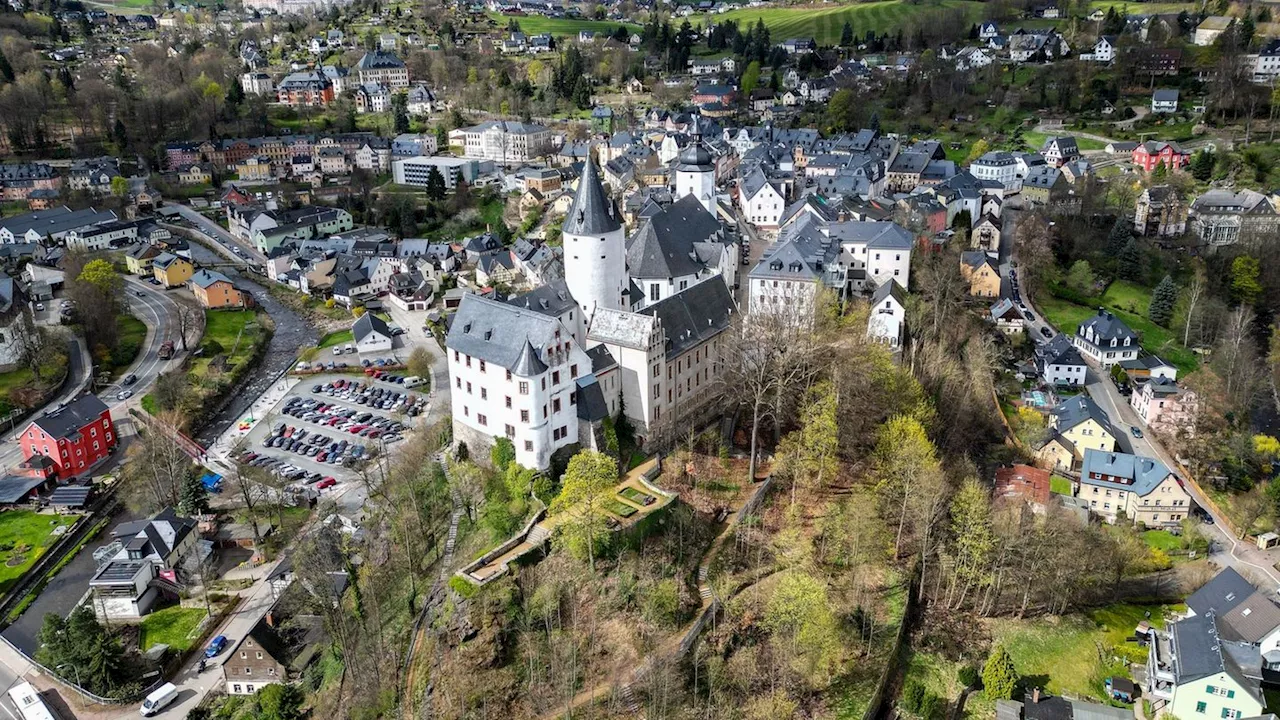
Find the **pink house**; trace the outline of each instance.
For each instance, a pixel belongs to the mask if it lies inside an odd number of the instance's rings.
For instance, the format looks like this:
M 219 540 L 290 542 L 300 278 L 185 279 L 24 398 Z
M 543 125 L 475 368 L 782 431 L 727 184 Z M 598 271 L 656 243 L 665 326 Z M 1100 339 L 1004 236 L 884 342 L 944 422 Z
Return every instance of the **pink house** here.
M 1179 386 L 1175 381 L 1161 377 L 1154 377 L 1134 391 L 1130 399 L 1131 406 L 1150 430 L 1158 433 L 1173 434 L 1184 431 L 1190 433 L 1194 431 L 1195 418 L 1198 411 L 1198 397 L 1193 391 Z

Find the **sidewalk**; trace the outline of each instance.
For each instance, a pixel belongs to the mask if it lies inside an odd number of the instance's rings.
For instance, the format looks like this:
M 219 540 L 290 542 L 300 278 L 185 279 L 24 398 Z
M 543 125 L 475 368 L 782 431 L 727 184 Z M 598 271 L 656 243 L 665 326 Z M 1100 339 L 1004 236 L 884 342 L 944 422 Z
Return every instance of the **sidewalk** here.
M 209 456 L 206 465 L 224 475 L 230 474 L 233 466 L 231 455 L 242 439 L 259 423 L 267 418 L 272 408 L 282 401 L 295 386 L 300 382 L 300 378 L 284 376 L 254 402 L 241 418 L 235 422 L 207 449 Z

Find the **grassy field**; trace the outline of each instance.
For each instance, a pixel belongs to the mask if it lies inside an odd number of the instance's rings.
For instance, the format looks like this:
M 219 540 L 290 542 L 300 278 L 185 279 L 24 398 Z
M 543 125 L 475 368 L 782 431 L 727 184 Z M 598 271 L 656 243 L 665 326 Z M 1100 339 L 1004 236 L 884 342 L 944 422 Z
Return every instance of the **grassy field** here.
M 1050 134 L 1033 131 L 1023 132 L 1024 142 L 1034 151 L 1039 151 L 1043 144 L 1050 136 Z M 1078 148 L 1083 151 L 1096 151 L 1105 149 L 1106 143 L 1095 139 L 1083 137 L 1075 136 Z M 1071 132 L 1065 131 L 1060 134 L 1070 136 Z
M 117 351 L 112 356 L 112 365 L 117 374 L 121 372 L 133 363 L 145 342 L 147 327 L 140 319 L 128 314 L 120 314 L 117 322 L 118 334 Z
M 256 324 L 254 310 L 220 311 L 206 310 L 205 315 L 206 325 L 202 345 L 213 341 L 222 347 L 218 354 L 226 354 L 229 365 L 236 365 L 247 360 L 250 354 L 256 338 L 262 331 Z M 206 351 L 204 356 L 195 359 L 192 365 L 192 371 L 199 375 L 206 375 L 212 354 Z
M 342 344 L 352 343 L 354 342 L 352 330 L 351 329 L 327 333 L 321 340 L 318 346 L 320 348 L 327 348 Z
M 1124 674 L 1125 661 L 1143 662 L 1147 659 L 1146 649 L 1125 641 L 1140 621 L 1147 619 L 1157 628 L 1162 628 L 1165 607 L 1118 604 L 1080 615 L 1065 616 L 1060 618 L 1012 619 L 995 620 L 991 624 L 992 637 L 1005 645 L 1023 679 L 1033 678 L 1051 694 L 1105 700 L 1103 679 L 1112 674 Z
M 740 26 L 752 25 L 762 19 L 775 42 L 797 37 L 812 37 L 821 45 L 838 45 L 845 22 L 851 23 L 856 38 L 863 38 L 868 30 L 880 33 L 896 31 L 917 15 L 933 10 L 960 9 L 964 11 L 968 22 L 979 22 L 984 16 L 983 3 L 967 0 L 946 0 L 917 4 L 911 4 L 898 0 L 888 0 L 880 2 L 812 7 L 781 7 L 740 9 L 702 19 L 703 25 L 708 18 L 717 23 L 729 20 L 737 21 Z
M 1042 292 L 1034 302 L 1054 326 L 1064 333 L 1074 334 L 1079 324 L 1097 312 L 1095 306 L 1102 306 L 1112 311 L 1132 329 L 1140 334 L 1140 341 L 1142 348 L 1176 366 L 1183 376 L 1198 368 L 1199 359 L 1193 352 L 1180 344 L 1174 332 L 1155 324 L 1145 316 L 1150 296 L 1150 289 L 1133 283 L 1118 280 L 1110 284 L 1106 292 L 1087 307 Z
M 1182 548 L 1182 539 L 1165 530 L 1149 530 L 1142 533 L 1143 540 L 1149 547 L 1167 552 L 1179 550 Z
M 1197 9 L 1197 5 L 1193 3 L 1159 2 L 1134 2 L 1130 0 L 1094 0 L 1091 4 L 1092 8 L 1107 10 L 1114 7 L 1118 13 L 1136 15 L 1173 14 L 1184 10 L 1194 13 Z
M 56 539 L 52 534 L 55 527 L 71 525 L 77 518 L 73 516 L 47 515 L 24 510 L 11 510 L 0 513 L 0 549 L 0 560 L 4 561 L 0 568 L 0 594 L 4 594 L 25 573 Z
M 937 653 L 917 651 L 913 651 L 908 659 L 905 682 L 917 681 L 923 684 L 926 689 L 953 706 L 963 688 L 958 678 L 959 672 L 964 663 L 949 660 Z M 993 717 L 995 713 L 995 702 L 984 697 L 981 690 L 970 694 L 965 701 L 964 718 L 985 719 Z
M 1050 479 L 1050 489 L 1052 493 L 1070 496 L 1072 493 L 1072 484 L 1069 479 L 1058 475 L 1053 475 Z
M 193 643 L 198 639 L 200 622 L 207 616 L 204 608 L 184 608 L 180 606 L 173 606 L 152 613 L 143 618 L 139 625 L 139 645 L 144 652 L 156 644 L 165 644 L 178 653 L 184 652 L 192 647 Z
M 492 12 L 488 15 L 504 29 L 512 19 L 519 23 L 522 32 L 529 34 L 549 33 L 555 36 L 576 36 L 579 31 L 589 31 L 597 33 L 612 34 L 620 24 L 626 27 L 629 32 L 636 32 L 641 28 L 634 24 L 612 21 L 602 21 L 566 18 L 552 18 L 538 15 L 522 16 L 510 16 Z

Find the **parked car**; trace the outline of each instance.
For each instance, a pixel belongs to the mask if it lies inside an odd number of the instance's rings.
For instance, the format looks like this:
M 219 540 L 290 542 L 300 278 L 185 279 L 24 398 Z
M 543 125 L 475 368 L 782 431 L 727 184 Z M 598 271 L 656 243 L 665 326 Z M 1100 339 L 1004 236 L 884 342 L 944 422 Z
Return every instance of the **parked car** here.
M 1143 434 L 1141 430 L 1136 426 L 1130 426 L 1130 432 L 1134 438 L 1142 438 Z
M 1042 326 L 1040 329 L 1040 334 L 1046 338 L 1052 338 L 1053 334 L 1052 330 L 1046 326 Z

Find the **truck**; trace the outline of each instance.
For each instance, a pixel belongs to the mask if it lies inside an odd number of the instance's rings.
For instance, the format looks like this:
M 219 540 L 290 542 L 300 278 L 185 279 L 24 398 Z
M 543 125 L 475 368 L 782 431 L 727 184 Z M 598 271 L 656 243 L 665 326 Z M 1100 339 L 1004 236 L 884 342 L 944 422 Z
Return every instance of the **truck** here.
M 17 684 L 8 691 L 9 700 L 17 707 L 19 717 L 23 720 L 55 720 L 55 717 L 42 699 L 38 691 L 29 683 L 24 681 Z
M 166 340 L 161 345 L 158 351 L 158 357 L 161 359 L 169 359 L 173 356 L 174 350 L 174 342 L 170 340 Z

